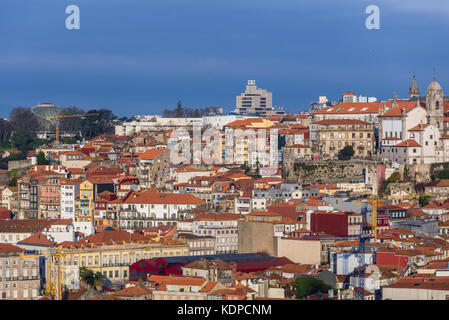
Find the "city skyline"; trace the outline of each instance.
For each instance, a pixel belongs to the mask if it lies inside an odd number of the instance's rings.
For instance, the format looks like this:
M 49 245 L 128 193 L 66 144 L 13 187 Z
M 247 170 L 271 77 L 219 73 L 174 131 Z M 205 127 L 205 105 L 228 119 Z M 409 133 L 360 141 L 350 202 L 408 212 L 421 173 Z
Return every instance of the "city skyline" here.
M 228 112 L 234 109 L 236 96 L 243 92 L 247 79 L 255 79 L 258 86 L 273 92 L 273 106 L 280 106 L 293 113 L 304 111 L 322 94 L 335 101 L 346 91 L 383 100 L 392 99 L 394 90 L 401 97 L 406 98 L 413 72 L 422 90 L 430 83 L 434 74 L 444 88 L 449 82 L 449 76 L 444 72 L 449 65 L 446 58 L 449 48 L 443 43 L 448 34 L 449 3 L 433 0 L 432 5 L 414 1 L 377 1 L 380 11 L 380 30 L 369 30 L 365 28 L 366 8 L 371 1 L 344 0 L 337 3 L 327 0 L 298 3 L 292 1 L 247 3 L 198 1 L 186 3 L 175 0 L 162 3 L 130 1 L 126 11 L 122 11 L 119 1 L 77 2 L 81 13 L 81 26 L 79 30 L 66 30 L 65 25 L 65 8 L 73 3 L 42 1 L 38 4 L 26 0 L 27 10 L 22 9 L 23 4 L 2 5 L 0 31 L 2 52 L 0 56 L 0 78 L 3 85 L 0 89 L 1 116 L 6 118 L 13 107 L 30 107 L 43 102 L 50 102 L 62 107 L 75 106 L 85 110 L 104 107 L 109 108 L 118 116 L 131 116 L 135 114 L 157 114 L 163 109 L 176 107 L 176 101 L 181 100 L 184 106 L 199 108 L 216 105 Z

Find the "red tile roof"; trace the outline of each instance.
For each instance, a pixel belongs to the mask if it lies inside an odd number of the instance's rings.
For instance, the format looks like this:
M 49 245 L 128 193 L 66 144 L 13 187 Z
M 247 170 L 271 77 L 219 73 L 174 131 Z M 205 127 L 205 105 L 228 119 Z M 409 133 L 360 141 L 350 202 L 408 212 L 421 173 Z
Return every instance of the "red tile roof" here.
M 124 204 L 184 204 L 197 205 L 207 203 L 203 200 L 190 194 L 161 193 L 152 191 L 141 192 L 137 192 L 131 191 L 128 195 L 123 201 Z
M 415 126 L 412 128 L 408 130 L 410 131 L 421 131 L 427 127 L 429 125 L 427 124 L 419 124 Z
M 144 152 L 145 153 L 138 154 L 138 159 L 143 160 L 152 160 L 163 153 L 169 149 L 165 148 L 159 148 L 157 149 L 149 149 Z
M 387 117 L 396 116 L 402 116 L 403 111 L 404 111 L 406 115 L 407 113 L 414 109 L 418 106 L 416 101 L 402 100 L 398 100 L 397 103 L 398 105 L 384 113 L 383 116 L 389 116 Z
M 357 103 L 341 103 L 324 109 L 316 112 L 315 114 L 367 114 L 371 113 L 378 114 L 380 113 L 381 107 L 384 104 L 381 102 L 377 102 L 361 103 L 355 102 Z
M 1 243 L 0 244 L 0 254 L 3 253 L 21 252 L 25 250 L 21 248 L 11 244 Z
M 51 246 L 55 245 L 55 242 L 50 241 L 45 235 L 40 232 L 37 232 L 17 243 L 21 244 L 34 245 Z
M 415 140 L 409 139 L 404 141 L 403 141 L 395 145 L 395 147 L 421 147 Z
M 226 213 L 222 214 L 199 214 L 193 219 L 196 221 L 223 221 L 238 220 L 240 219 L 240 215 L 239 214 L 235 214 Z
M 359 120 L 347 119 L 325 119 L 327 120 L 323 120 L 315 122 L 312 124 L 323 125 L 369 125 L 370 123 L 363 121 Z

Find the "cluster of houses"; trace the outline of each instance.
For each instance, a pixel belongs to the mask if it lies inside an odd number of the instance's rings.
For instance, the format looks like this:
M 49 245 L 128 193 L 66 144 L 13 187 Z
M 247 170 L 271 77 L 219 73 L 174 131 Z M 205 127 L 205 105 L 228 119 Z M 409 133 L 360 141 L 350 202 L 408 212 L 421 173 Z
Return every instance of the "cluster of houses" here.
M 374 204 L 372 197 L 380 195 L 382 183 L 400 168 L 447 162 L 449 154 L 446 114 L 449 110 L 440 85 L 434 80 L 422 98 L 414 78 L 408 100 L 355 102 L 353 93 L 346 93 L 341 103 L 315 110 L 313 114 L 254 116 L 209 116 L 199 122 L 217 130 L 223 147 L 227 135 L 238 130 L 276 132 L 278 140 L 274 147 L 269 133 L 261 139 L 265 146 L 263 159 L 254 161 L 249 146 L 249 136 L 231 146 L 232 163 L 173 163 L 173 146 L 179 137 L 173 134 L 178 128 L 199 125 L 192 119 L 171 120 L 162 118 L 119 124 L 115 134 L 105 134 L 77 144 L 53 144 L 41 147 L 28 154 L 30 161 L 10 165 L 20 169 L 16 185 L 0 185 L 0 299 L 93 299 L 218 300 L 296 299 L 295 280 L 299 277 L 312 277 L 335 289 L 328 292 L 311 293 L 304 299 L 446 299 L 449 295 L 449 181 L 444 179 L 425 184 L 426 203 L 412 190 L 380 199 Z M 341 149 L 349 145 L 353 147 L 355 158 L 383 162 L 352 177 L 333 183 L 318 178 L 312 183 L 306 183 L 285 171 L 300 163 L 305 164 L 324 159 L 336 159 Z M 93 286 L 84 280 L 80 266 L 102 275 L 102 282 Z M 49 164 L 36 164 L 37 152 L 43 152 Z M 269 167 L 264 161 L 274 154 L 280 163 Z M 229 156 L 228 149 L 223 148 L 222 160 Z

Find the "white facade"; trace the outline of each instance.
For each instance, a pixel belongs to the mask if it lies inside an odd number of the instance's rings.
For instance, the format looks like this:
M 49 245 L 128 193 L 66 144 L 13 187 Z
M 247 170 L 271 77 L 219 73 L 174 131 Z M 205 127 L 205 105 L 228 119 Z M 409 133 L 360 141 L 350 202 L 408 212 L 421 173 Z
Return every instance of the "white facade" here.
M 227 124 L 234 121 L 239 120 L 243 120 L 248 118 L 250 117 L 238 115 L 218 115 L 216 116 L 203 116 L 203 124 L 205 127 L 209 126 L 216 129 L 223 130 L 223 127 Z
M 138 203 L 134 204 L 130 203 L 126 203 L 122 205 L 122 210 L 126 211 L 130 214 L 147 218 L 153 218 L 157 220 L 164 220 L 171 219 L 176 220 L 180 219 L 180 212 L 194 209 L 197 205 L 187 204 L 160 204 L 154 203 L 142 204 Z
M 185 170 L 173 168 L 170 168 L 170 179 L 175 180 L 177 184 L 178 183 L 185 183 L 189 181 L 191 179 L 195 177 L 199 177 L 204 176 L 202 177 L 207 177 L 212 176 L 211 171 L 205 170 L 195 170 L 191 169 Z
M 232 253 L 238 251 L 238 220 L 224 220 L 220 221 L 214 220 L 201 220 L 199 221 L 194 221 L 192 230 L 194 235 L 203 236 L 211 236 L 215 238 L 216 244 L 216 253 Z
M 51 225 L 48 229 L 46 228 L 40 230 L 49 240 L 54 242 L 59 243 L 66 241 L 74 241 L 74 228 L 73 224 L 61 224 L 57 223 Z M 38 230 L 31 232 L 4 232 L 0 233 L 0 243 L 9 243 L 15 245 L 19 242 L 29 237 Z
M 331 253 L 330 258 L 330 267 L 333 273 L 339 275 L 347 275 L 353 272 L 355 268 L 359 267 L 359 260 L 358 262 L 359 254 L 357 253 L 351 253 Z M 374 253 L 364 253 L 363 255 L 364 263 L 368 265 L 374 263 Z
M 66 241 L 74 241 L 75 239 L 75 229 L 73 223 L 71 224 L 63 224 L 55 223 L 57 224 L 52 224 L 49 229 L 44 229 L 42 232 L 48 239 L 57 243 L 60 243 Z
M 130 136 L 143 131 L 154 131 L 166 129 L 173 129 L 191 127 L 195 125 L 202 126 L 203 124 L 203 118 L 166 118 L 159 116 L 144 116 L 142 120 L 138 121 L 125 122 L 119 125 L 115 125 L 115 135 L 123 135 Z
M 84 234 L 85 236 L 89 236 L 95 233 L 95 230 L 92 222 L 88 221 L 78 221 L 74 222 L 74 227 L 76 232 L 80 232 Z
M 61 219 L 72 219 L 73 222 L 75 222 L 75 211 L 76 197 L 79 193 L 79 184 L 72 184 L 68 185 L 61 185 L 60 201 L 61 215 Z

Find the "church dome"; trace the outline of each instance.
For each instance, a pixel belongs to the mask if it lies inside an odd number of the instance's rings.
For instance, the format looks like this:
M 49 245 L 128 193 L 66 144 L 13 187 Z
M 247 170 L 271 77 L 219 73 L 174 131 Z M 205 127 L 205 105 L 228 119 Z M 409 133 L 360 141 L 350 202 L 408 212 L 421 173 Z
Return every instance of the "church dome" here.
M 427 89 L 428 90 L 436 90 L 441 91 L 442 89 L 442 88 L 438 82 L 437 83 L 435 76 L 434 79 L 430 84 Z

